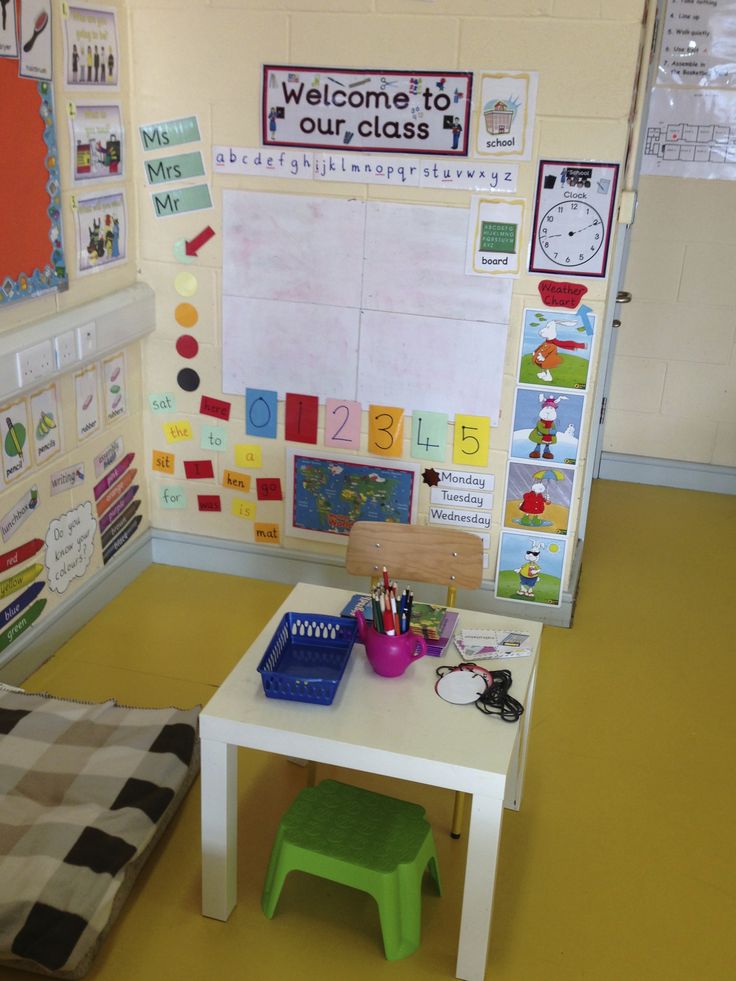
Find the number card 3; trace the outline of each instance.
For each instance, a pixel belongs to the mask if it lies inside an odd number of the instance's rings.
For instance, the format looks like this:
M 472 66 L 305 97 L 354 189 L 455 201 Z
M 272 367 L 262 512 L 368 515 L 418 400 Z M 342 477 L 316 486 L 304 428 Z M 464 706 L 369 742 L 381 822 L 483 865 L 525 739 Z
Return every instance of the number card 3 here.
M 368 451 L 377 455 L 400 458 L 403 454 L 403 431 L 404 409 L 399 407 L 371 405 L 369 409 Z

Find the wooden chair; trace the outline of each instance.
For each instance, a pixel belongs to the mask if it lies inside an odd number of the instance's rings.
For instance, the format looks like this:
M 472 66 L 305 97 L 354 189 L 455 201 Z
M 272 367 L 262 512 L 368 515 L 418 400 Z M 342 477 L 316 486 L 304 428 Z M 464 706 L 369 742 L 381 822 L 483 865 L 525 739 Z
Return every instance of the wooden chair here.
M 351 527 L 346 556 L 346 571 L 354 575 L 369 575 L 373 581 L 379 581 L 384 565 L 389 571 L 390 576 L 404 586 L 416 582 L 446 585 L 446 605 L 454 608 L 457 604 L 457 587 L 476 589 L 481 586 L 483 571 L 483 544 L 480 537 L 472 533 L 453 529 L 386 522 L 358 521 Z M 460 837 L 468 795 L 457 791 L 455 801 L 451 832 L 453 838 Z

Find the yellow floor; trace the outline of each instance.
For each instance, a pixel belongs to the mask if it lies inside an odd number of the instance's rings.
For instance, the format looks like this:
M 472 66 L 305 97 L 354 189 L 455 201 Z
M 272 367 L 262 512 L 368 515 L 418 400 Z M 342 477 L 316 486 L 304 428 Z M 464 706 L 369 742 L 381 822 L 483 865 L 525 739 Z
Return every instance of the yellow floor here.
M 736 972 L 736 865 L 733 842 L 736 808 L 736 646 L 734 642 L 736 498 L 602 481 L 593 484 L 582 579 L 573 629 L 545 628 L 522 811 L 505 813 L 487 977 L 501 981 L 721 981 Z M 447 837 L 452 795 L 410 783 L 399 790 L 425 806 L 435 829 L 444 887 L 442 900 L 426 889 L 423 902 L 423 943 L 416 955 L 397 963 L 384 961 L 375 904 L 365 895 L 314 878 L 291 875 L 272 922 L 259 912 L 260 889 L 277 818 L 303 784 L 304 770 L 276 757 L 240 752 L 240 839 L 239 904 L 226 925 L 199 916 L 199 782 L 146 867 L 88 976 L 93 981 L 154 981 L 173 979 L 321 979 L 421 981 L 453 978 L 465 846 Z M 89 700 L 109 697 L 139 705 L 204 703 L 287 591 L 283 586 L 154 565 L 26 682 L 26 688 Z M 397 793 L 392 782 L 343 772 L 353 782 Z M 0 968 L 0 981 L 29 976 Z M 487 719 L 489 739 L 499 721 Z

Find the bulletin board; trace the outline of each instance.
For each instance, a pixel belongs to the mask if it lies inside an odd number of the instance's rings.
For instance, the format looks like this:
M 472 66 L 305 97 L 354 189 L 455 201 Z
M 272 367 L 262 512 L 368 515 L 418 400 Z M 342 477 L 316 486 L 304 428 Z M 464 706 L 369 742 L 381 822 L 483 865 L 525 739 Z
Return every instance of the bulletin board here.
M 437 412 L 479 414 L 498 424 L 512 285 L 511 280 L 466 276 L 464 271 L 467 236 L 467 209 L 236 191 L 223 191 L 223 391 L 240 395 L 247 387 L 275 390 L 282 398 L 288 391 L 357 400 L 366 408 L 373 401 L 403 407 L 407 414 L 430 403 Z
M 13 108 L 3 116 L 3 151 L 0 160 L 0 212 L 3 228 L 0 238 L 0 306 L 54 289 L 67 289 L 68 281 L 62 241 L 60 183 L 51 82 L 18 76 L 19 62 L 17 58 L 0 58 L 0 86 L 4 105 Z

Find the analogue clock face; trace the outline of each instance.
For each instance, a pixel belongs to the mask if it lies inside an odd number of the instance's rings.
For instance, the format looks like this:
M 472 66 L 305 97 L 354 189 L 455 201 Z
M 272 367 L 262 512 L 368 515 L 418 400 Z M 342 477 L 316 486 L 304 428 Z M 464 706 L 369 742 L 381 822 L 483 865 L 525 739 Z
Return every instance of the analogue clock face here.
M 548 260 L 561 267 L 572 267 L 582 265 L 590 260 L 600 249 L 604 241 L 604 222 L 596 209 L 583 201 L 564 201 L 554 205 L 548 210 L 539 223 L 538 241 Z

